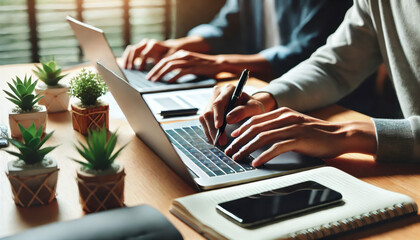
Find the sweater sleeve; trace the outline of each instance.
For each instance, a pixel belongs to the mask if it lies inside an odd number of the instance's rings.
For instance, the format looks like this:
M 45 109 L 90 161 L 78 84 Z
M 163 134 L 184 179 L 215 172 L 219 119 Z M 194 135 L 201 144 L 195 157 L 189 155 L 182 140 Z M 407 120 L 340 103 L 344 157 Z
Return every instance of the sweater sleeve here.
M 376 157 L 377 161 L 386 162 L 420 162 L 420 116 L 412 116 L 407 119 L 401 119 L 397 120 L 389 119 L 373 119 L 375 125 L 377 136 L 377 153 Z
M 210 53 L 213 54 L 226 53 L 235 52 L 235 44 L 234 44 L 238 37 L 238 31 L 240 23 L 239 8 L 239 4 L 237 0 L 227 0 L 225 4 L 219 12 L 211 22 L 207 24 L 203 24 L 191 29 L 188 33 L 189 36 L 194 35 L 198 35 L 204 38 L 206 42 L 210 47 Z
M 370 73 L 374 72 L 382 61 L 375 30 L 369 14 L 370 10 L 365 1 L 357 0 L 353 6 L 347 13 L 343 22 L 335 33 L 327 39 L 327 44 L 316 51 L 310 58 L 291 70 L 280 78 L 273 81 L 260 92 L 269 92 L 276 100 L 278 106 L 287 106 L 299 111 L 307 111 L 326 106 L 335 102 L 356 88 Z M 376 157 L 377 161 L 414 162 L 420 162 L 420 116 L 410 116 L 405 119 L 396 120 L 384 119 L 373 119 L 375 126 L 377 141 L 377 152 Z
M 278 106 L 287 106 L 299 111 L 307 111 L 319 108 L 324 107 L 337 101 L 355 89 L 363 80 L 377 69 L 382 60 L 374 28 L 371 20 L 363 3 L 356 2 L 346 14 L 344 20 L 335 33 L 328 38 L 326 45 L 320 48 L 308 59 L 301 63 L 279 78 L 274 80 L 266 87 L 261 90 L 271 94 L 275 97 Z
M 290 41 L 261 51 L 260 54 L 269 62 L 275 77 L 279 77 L 298 64 L 308 58 L 316 49 L 325 44 L 327 37 L 333 33 L 341 23 L 346 12 L 352 4 L 352 0 L 339 1 L 321 0 L 315 1 L 301 1 L 299 8 L 300 15 L 293 15 L 289 17 L 296 17 L 295 21 L 278 22 L 280 28 L 291 29 L 290 36 Z

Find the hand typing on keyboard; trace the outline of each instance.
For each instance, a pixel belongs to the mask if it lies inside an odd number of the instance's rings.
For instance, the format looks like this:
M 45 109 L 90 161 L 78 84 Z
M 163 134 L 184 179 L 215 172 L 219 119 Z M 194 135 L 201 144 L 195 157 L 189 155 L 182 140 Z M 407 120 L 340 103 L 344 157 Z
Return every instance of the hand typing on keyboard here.
M 348 152 L 353 152 L 373 154 L 376 150 L 376 140 L 375 129 L 372 121 L 329 122 L 306 115 L 285 107 L 276 109 L 276 100 L 268 93 L 258 93 L 252 96 L 242 94 L 239 100 L 239 106 L 235 107 L 226 117 L 227 124 L 234 124 L 247 117 L 251 117 L 236 130 L 232 132 L 231 136 L 237 138 L 224 150 L 227 155 L 232 156 L 233 160 L 238 161 L 264 146 L 271 146 L 252 161 L 252 166 L 257 167 L 262 165 L 279 155 L 286 152 L 292 151 L 318 158 L 332 158 Z M 222 89 L 216 88 L 213 98 L 204 114 L 201 115 L 199 119 L 208 138 L 213 140 L 217 129 L 222 125 L 224 112 L 234 88 L 233 86 L 228 86 Z M 218 143 L 225 146 L 226 141 L 221 138 Z
M 122 59 L 123 63 L 123 67 L 127 69 L 136 69 L 136 60 L 138 59 L 140 64 L 138 66 L 137 70 L 142 71 L 148 70 L 147 65 L 148 62 L 153 62 L 157 63 L 164 57 L 171 54 L 176 51 L 176 47 L 171 45 L 164 41 L 159 41 L 151 39 L 144 39 L 137 44 L 133 45 L 128 45 L 123 54 Z
M 172 55 L 181 49 L 186 51 L 203 53 L 209 51 L 209 46 L 201 36 L 189 36 L 184 38 L 174 39 L 170 39 L 165 41 L 161 41 L 153 39 L 144 39 L 137 44 L 127 46 L 123 54 L 122 59 L 123 67 L 127 69 L 135 69 L 141 71 L 149 70 L 146 65 L 151 62 L 158 64 L 165 58 Z M 156 70 L 151 72 L 159 73 L 158 79 L 154 79 L 155 81 L 160 80 L 168 73 L 169 73 L 176 69 L 181 69 L 185 67 L 180 66 L 178 67 L 170 67 L 170 70 L 165 67 L 165 73 L 156 72 Z M 181 74 L 177 74 L 172 81 L 176 81 L 176 79 L 188 74 L 183 72 Z M 137 68 L 135 63 L 139 63 Z M 155 69 L 159 68 L 157 65 Z
M 135 63 L 139 61 L 139 67 L 136 69 L 141 71 L 146 70 L 146 63 L 153 62 L 156 64 L 146 77 L 152 81 L 162 81 L 165 75 L 175 70 L 180 72 L 171 78 L 169 82 L 174 82 L 183 77 L 190 74 L 212 78 L 221 72 L 228 72 L 238 76 L 244 68 L 248 68 L 257 78 L 271 80 L 273 76 L 270 65 L 266 58 L 259 54 L 228 54 L 210 55 L 210 46 L 203 37 L 196 35 L 163 41 L 151 39 L 144 39 L 137 44 L 128 46 L 122 55 L 123 67 L 129 69 L 135 69 Z
M 174 82 L 179 78 L 189 74 L 202 75 L 210 77 L 214 77 L 217 73 L 221 72 L 221 66 L 217 58 L 217 56 L 191 52 L 183 50 L 179 50 L 173 54 L 162 59 L 157 63 L 147 75 L 146 78 L 152 81 L 157 81 L 161 80 L 166 75 L 171 72 L 177 71 L 178 73 L 171 78 L 170 82 Z

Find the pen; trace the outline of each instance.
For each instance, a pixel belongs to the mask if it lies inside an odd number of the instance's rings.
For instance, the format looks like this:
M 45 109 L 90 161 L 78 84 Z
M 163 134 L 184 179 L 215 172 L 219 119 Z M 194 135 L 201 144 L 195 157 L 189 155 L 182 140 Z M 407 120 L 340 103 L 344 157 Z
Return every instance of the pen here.
M 224 131 L 226 126 L 226 117 L 229 112 L 233 110 L 237 101 L 241 94 L 244 86 L 249 76 L 249 72 L 246 68 L 242 73 L 240 77 L 239 81 L 227 106 L 225 110 L 223 122 L 222 127 L 218 128 L 214 144 L 215 145 L 217 144 L 220 137 Z
M 183 109 L 167 110 L 162 110 L 160 113 L 160 115 L 164 118 L 180 116 L 184 116 L 193 115 L 197 114 L 198 110 L 198 108 L 185 108 L 187 109 Z

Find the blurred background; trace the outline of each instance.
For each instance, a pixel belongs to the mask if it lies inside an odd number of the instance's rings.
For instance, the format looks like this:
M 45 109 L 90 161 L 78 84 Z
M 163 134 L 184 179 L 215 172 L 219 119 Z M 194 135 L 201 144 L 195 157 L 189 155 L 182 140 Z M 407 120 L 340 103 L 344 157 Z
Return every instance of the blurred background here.
M 61 66 L 71 66 L 85 61 L 85 60 L 71 29 L 64 17 L 69 15 L 103 30 L 116 56 L 120 56 L 127 45 L 138 42 L 143 38 L 152 38 L 160 40 L 177 37 L 185 36 L 189 29 L 197 25 L 211 20 L 225 1 L 221 0 L 0 0 L 0 65 L 37 62 L 54 58 Z

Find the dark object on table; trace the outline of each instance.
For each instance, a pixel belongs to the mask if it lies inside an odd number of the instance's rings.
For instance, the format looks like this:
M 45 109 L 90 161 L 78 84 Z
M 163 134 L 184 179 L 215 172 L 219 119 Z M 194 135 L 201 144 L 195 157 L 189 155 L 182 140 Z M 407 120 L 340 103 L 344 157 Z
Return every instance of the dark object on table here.
M 129 207 L 106 211 L 87 215 L 79 219 L 70 221 L 53 223 L 31 229 L 21 233 L 5 238 L 12 240 L 41 239 L 46 240 L 50 239 L 59 240 L 69 239 L 88 240 L 98 239 L 105 240 L 127 239 L 134 240 L 140 239 L 143 240 L 161 239 L 162 240 L 183 239 L 181 235 L 176 229 L 160 212 L 148 205 L 142 205 L 134 207 Z

